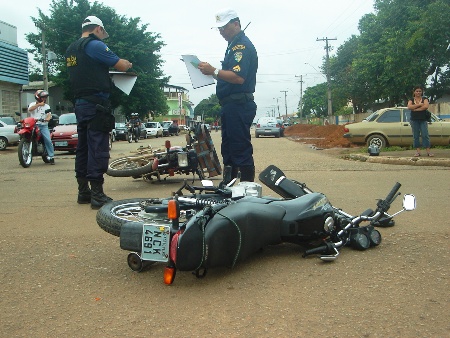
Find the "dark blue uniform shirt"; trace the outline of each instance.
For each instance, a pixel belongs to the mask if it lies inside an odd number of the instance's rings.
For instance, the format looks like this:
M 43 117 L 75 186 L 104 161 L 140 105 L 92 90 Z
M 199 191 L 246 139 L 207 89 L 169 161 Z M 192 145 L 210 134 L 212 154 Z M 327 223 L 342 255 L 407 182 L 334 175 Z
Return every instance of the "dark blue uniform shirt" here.
M 245 80 L 243 84 L 232 84 L 220 79 L 217 80 L 216 93 L 219 100 L 235 93 L 254 93 L 256 84 L 256 76 L 258 65 L 258 59 L 256 50 L 254 46 L 242 30 L 230 43 L 225 53 L 224 61 L 222 63 L 222 70 L 229 70 L 234 72 Z

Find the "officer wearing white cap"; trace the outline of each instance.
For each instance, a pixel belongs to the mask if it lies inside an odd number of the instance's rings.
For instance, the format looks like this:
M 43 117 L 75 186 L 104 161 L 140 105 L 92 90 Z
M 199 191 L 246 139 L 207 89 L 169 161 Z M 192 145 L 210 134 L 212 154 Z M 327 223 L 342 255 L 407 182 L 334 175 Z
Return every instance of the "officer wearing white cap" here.
M 126 71 L 133 66 L 128 60 L 122 59 L 112 52 L 102 40 L 109 36 L 101 20 L 95 16 L 89 16 L 81 23 L 82 33 L 81 38 L 70 45 L 67 50 L 65 56 L 69 74 L 77 121 L 78 142 L 75 163 L 75 169 L 78 186 L 78 204 L 91 204 L 92 209 L 97 209 L 112 199 L 103 193 L 103 175 L 107 172 L 109 157 L 109 133 L 114 127 L 114 118 L 111 113 L 109 97 L 112 89 L 112 83 L 109 73 L 110 66 L 120 71 Z
M 222 36 L 228 43 L 221 69 L 215 67 L 206 62 L 200 62 L 198 67 L 203 74 L 212 75 L 217 79 L 216 94 L 221 105 L 222 140 L 221 151 L 223 158 L 223 165 L 232 167 L 232 178 L 237 177 L 238 171 L 241 171 L 241 181 L 254 181 L 255 171 L 253 156 L 253 148 L 251 142 L 250 128 L 256 113 L 256 106 L 253 95 L 256 84 L 256 76 L 258 65 L 258 59 L 255 47 L 241 28 L 240 20 L 236 12 L 231 9 L 223 9 L 216 14 L 216 21 L 214 25 L 219 31 Z

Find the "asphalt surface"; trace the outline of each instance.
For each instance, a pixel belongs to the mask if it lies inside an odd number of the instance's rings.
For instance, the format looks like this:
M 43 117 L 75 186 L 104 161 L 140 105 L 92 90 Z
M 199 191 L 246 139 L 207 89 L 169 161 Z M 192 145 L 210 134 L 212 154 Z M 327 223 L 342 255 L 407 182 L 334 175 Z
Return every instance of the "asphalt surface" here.
M 37 157 L 29 169 L 19 167 L 16 146 L 0 152 L 1 219 L 0 273 L 0 337 L 303 337 L 450 337 L 449 306 L 449 227 L 450 171 L 447 167 L 436 165 L 419 166 L 411 164 L 398 165 L 343 159 L 341 153 L 333 150 L 315 150 L 306 145 L 283 138 L 252 138 L 257 174 L 270 164 L 279 166 L 288 177 L 307 184 L 310 189 L 324 193 L 333 204 L 353 215 L 376 206 L 377 198 L 384 198 L 396 181 L 402 184 L 401 193 L 413 193 L 417 199 L 417 210 L 396 215 L 396 226 L 389 228 L 380 228 L 383 240 L 380 246 L 361 252 L 345 247 L 336 262 L 324 263 L 315 257 L 301 258 L 302 250 L 297 245 L 285 244 L 269 247 L 232 269 L 222 268 L 210 270 L 205 278 L 199 280 L 189 272 L 178 272 L 173 286 L 165 286 L 162 281 L 163 265 L 157 264 L 143 273 L 131 272 L 126 263 L 127 252 L 120 249 L 118 239 L 100 229 L 95 220 L 96 212 L 87 205 L 78 205 L 74 169 L 74 155 L 63 153 L 56 154 L 56 165 L 50 167 Z M 181 185 L 183 177 L 175 176 L 161 182 L 148 183 L 140 179 L 107 177 L 105 181 L 105 192 L 116 200 L 141 197 L 167 197 Z M 123 141 L 114 143 L 111 158 L 127 155 L 139 145 L 150 144 L 163 147 L 165 137 L 132 144 Z M 170 137 L 173 145 L 184 145 L 184 136 Z M 392 213 L 401 209 L 401 198 L 397 198 L 391 209 Z M 216 146 L 220 145 L 219 133 L 212 132 Z M 277 196 L 267 188 L 263 187 L 263 194 Z M 437 159 L 440 152 L 434 150 Z

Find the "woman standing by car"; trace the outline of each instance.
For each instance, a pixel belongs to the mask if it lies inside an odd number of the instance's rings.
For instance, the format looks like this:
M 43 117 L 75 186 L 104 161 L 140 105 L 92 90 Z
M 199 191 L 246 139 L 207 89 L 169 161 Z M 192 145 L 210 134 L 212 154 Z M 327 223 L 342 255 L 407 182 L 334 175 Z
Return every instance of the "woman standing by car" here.
M 419 137 L 421 136 L 422 140 L 422 145 L 426 150 L 428 156 L 432 157 L 434 156 L 430 151 L 430 142 L 428 130 L 428 123 L 426 115 L 426 112 L 429 106 L 429 102 L 427 98 L 422 96 L 423 92 L 423 88 L 420 86 L 415 86 L 413 90 L 413 97 L 410 101 L 409 99 L 407 107 L 411 110 L 410 124 L 412 129 L 413 137 L 413 147 L 416 148 L 416 152 L 415 157 L 420 157 L 420 149 L 421 145 Z

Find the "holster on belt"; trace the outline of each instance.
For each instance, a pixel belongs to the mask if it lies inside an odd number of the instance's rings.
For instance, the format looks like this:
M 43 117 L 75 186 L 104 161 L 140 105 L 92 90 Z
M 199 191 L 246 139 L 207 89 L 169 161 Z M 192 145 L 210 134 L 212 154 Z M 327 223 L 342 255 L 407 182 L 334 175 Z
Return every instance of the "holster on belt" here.
M 115 127 L 115 118 L 113 114 L 112 115 L 112 110 L 110 105 L 110 101 L 94 96 L 87 97 L 83 97 L 85 100 L 96 104 L 96 113 L 95 117 L 88 122 L 88 129 L 96 131 L 101 131 L 107 133 L 111 132 Z

